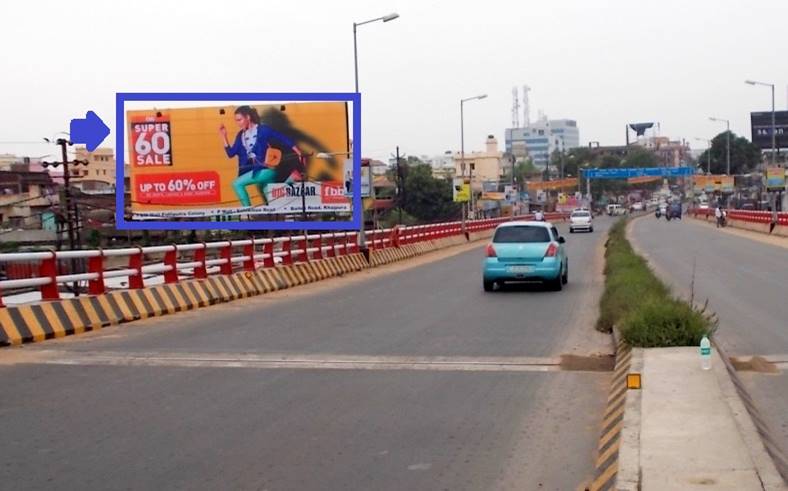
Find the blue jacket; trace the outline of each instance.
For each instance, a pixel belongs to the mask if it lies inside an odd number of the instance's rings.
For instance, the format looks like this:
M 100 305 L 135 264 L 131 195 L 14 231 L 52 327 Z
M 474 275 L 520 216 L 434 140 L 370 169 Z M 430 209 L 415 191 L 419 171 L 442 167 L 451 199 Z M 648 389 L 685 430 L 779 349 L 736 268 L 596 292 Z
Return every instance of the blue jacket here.
M 226 155 L 231 158 L 238 156 L 239 176 L 251 171 L 258 171 L 266 168 L 265 161 L 266 152 L 271 141 L 276 141 L 287 148 L 291 148 L 296 145 L 291 139 L 267 126 L 258 123 L 257 128 L 257 138 L 252 150 L 256 157 L 253 162 L 249 157 L 242 141 L 243 130 L 238 132 L 232 145 L 225 147 Z

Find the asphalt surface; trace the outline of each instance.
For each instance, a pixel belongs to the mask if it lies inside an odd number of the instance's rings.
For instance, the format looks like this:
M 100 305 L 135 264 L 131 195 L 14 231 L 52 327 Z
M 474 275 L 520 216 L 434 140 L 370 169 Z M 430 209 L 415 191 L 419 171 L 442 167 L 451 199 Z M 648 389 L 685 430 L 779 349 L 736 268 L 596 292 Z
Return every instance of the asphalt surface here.
M 667 279 L 675 291 L 685 296 L 689 294 L 695 268 L 694 287 L 696 301 L 709 301 L 709 308 L 718 315 L 720 322 L 716 338 L 729 355 L 741 357 L 764 356 L 788 361 L 788 305 L 786 294 L 788 275 L 788 249 L 727 233 L 691 219 L 669 222 L 648 216 L 632 224 L 632 238 L 647 255 L 650 262 L 661 276 Z M 784 452 L 788 449 L 788 372 L 775 373 L 739 372 L 750 394 Z
M 356 489 L 360 490 L 441 489 L 573 489 L 590 477 L 610 376 L 610 372 L 560 371 L 549 360 L 566 352 L 580 355 L 611 351 L 592 328 L 602 283 L 595 260 L 609 222 L 600 219 L 593 234 L 567 234 L 571 281 L 561 293 L 526 285 L 488 294 L 482 291 L 480 268 L 482 246 L 444 259 L 343 286 L 327 285 L 313 294 L 252 299 L 103 330 L 96 333 L 0 351 L 0 377 L 2 381 L 0 489 Z M 511 369 L 496 368 L 496 361 L 515 357 L 523 363 Z M 277 365 L 271 360 L 296 360 L 295 365 Z M 343 368 L 336 360 L 357 363 Z M 440 363 L 456 362 L 454 369 Z

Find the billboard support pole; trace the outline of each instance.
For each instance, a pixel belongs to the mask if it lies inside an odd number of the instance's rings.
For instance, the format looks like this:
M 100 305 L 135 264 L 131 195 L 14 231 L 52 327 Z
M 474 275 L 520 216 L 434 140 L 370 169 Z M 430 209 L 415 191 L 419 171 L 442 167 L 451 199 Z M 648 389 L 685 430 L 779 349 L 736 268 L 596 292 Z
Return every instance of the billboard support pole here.
M 772 162 L 773 167 L 776 162 L 776 138 L 775 103 L 775 86 L 773 83 L 771 86 L 772 105 L 771 126 L 771 132 L 772 140 L 771 138 Z
M 402 223 L 402 208 L 404 200 L 404 184 L 400 166 L 400 161 L 399 146 L 396 146 L 396 161 L 397 183 L 398 196 L 399 200 L 398 207 L 398 224 L 401 225 Z

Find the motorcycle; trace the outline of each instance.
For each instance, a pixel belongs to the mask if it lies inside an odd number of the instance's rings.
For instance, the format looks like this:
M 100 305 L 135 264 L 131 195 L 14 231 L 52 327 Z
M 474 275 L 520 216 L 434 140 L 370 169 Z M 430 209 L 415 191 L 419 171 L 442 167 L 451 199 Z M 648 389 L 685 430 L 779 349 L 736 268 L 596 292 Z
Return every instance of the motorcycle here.
M 657 219 L 661 218 L 661 212 L 659 208 L 657 208 L 655 212 L 655 215 Z

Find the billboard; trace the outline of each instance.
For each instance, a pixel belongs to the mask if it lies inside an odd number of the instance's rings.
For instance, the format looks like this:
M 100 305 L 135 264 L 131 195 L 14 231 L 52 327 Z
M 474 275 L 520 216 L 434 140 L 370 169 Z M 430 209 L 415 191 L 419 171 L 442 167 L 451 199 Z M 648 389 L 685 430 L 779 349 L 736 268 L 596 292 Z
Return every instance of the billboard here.
M 129 110 L 125 112 L 128 139 L 132 218 L 139 219 L 182 217 L 195 218 L 234 215 L 269 215 L 299 213 L 350 213 L 351 201 L 346 194 L 345 163 L 350 155 L 347 104 L 343 101 L 307 102 L 161 109 L 157 108 Z
M 767 190 L 770 191 L 781 191 L 785 190 L 786 181 L 785 178 L 785 168 L 778 166 L 767 166 L 766 180 Z
M 540 190 L 552 190 L 578 187 L 578 178 L 568 178 L 563 180 L 541 181 L 530 181 L 526 182 L 526 186 L 529 191 Z
M 345 159 L 343 170 L 343 183 L 345 195 L 349 198 L 353 198 L 353 191 L 354 187 L 353 178 L 353 170 L 354 164 L 353 159 Z M 361 197 L 366 198 L 370 197 L 370 191 L 372 183 L 371 174 L 369 165 L 365 165 L 361 167 L 360 186 Z
M 709 193 L 719 192 L 726 193 L 733 193 L 735 180 L 733 176 L 719 175 L 696 175 L 693 179 L 693 192 L 698 193 L 704 192 Z
M 751 112 L 751 123 L 752 141 L 759 149 L 771 149 L 772 143 L 772 111 L 764 112 Z M 788 148 L 788 111 L 775 111 L 775 124 L 776 148 Z
M 655 176 L 643 176 L 641 177 L 633 177 L 627 178 L 627 182 L 632 185 L 639 184 L 645 184 L 655 182 L 661 182 L 663 178 Z
M 655 177 L 683 177 L 695 175 L 695 169 L 691 167 L 645 167 L 643 168 L 593 168 L 583 170 L 583 177 L 593 179 L 623 179 L 648 176 Z
M 471 194 L 469 178 L 458 177 L 454 177 L 453 180 L 453 202 L 469 202 Z

